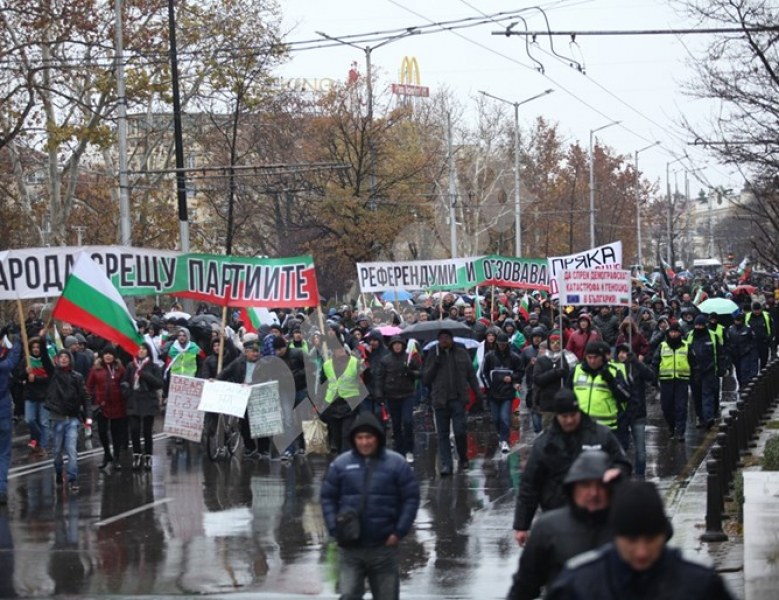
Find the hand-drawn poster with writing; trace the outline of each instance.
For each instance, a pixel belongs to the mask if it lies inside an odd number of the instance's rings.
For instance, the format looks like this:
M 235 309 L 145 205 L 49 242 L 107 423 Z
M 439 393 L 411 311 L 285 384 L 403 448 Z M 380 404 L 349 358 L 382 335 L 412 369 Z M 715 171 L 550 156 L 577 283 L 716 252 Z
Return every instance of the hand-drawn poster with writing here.
M 163 431 L 173 436 L 196 442 L 200 442 L 203 430 L 204 414 L 198 408 L 205 380 L 173 374 L 171 378 Z
M 280 399 L 279 386 L 277 380 L 252 386 L 248 404 L 248 414 L 250 430 L 252 437 L 267 437 L 280 434 L 284 431 L 283 417 Z
M 245 414 L 250 391 L 249 387 L 245 385 L 221 381 L 205 381 L 198 409 L 202 411 L 226 414 L 242 418 Z

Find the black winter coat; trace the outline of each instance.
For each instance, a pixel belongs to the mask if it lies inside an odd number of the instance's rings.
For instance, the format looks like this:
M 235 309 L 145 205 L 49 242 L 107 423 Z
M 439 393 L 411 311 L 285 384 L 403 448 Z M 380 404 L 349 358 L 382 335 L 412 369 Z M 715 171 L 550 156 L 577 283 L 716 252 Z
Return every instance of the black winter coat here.
M 640 361 L 632 354 L 626 365 L 627 381 L 631 391 L 631 398 L 628 404 L 626 419 L 628 423 L 632 423 L 634 420 L 647 417 L 646 400 L 646 384 L 656 384 L 656 379 L 654 371 Z
M 343 453 L 332 462 L 322 482 L 320 497 L 325 523 L 331 536 L 335 536 L 336 516 L 346 507 L 360 511 L 363 489 L 366 493 L 364 508 L 361 514 L 361 522 L 359 546 L 374 547 L 383 545 L 392 533 L 401 538 L 408 533 L 414 521 L 420 502 L 419 486 L 414 473 L 401 455 L 384 447 L 385 440 L 383 431 L 372 414 L 357 417 L 351 431 L 371 420 L 371 424 L 380 440 L 380 447 L 377 455 L 366 457 L 353 450 Z
M 302 350 L 296 348 L 288 347 L 284 355 L 279 357 L 287 366 L 291 371 L 294 381 L 296 391 L 307 390 L 305 358 Z
M 395 353 L 390 351 L 381 358 L 381 363 L 375 389 L 377 393 L 376 398 L 380 400 L 389 399 L 402 399 L 408 397 L 415 391 L 416 383 L 421 374 L 421 366 L 417 355 L 409 361 L 409 355 L 405 352 Z
M 434 407 L 444 408 L 449 400 L 456 399 L 464 405 L 468 402 L 467 388 L 469 385 L 481 400 L 481 390 L 473 368 L 472 360 L 466 349 L 460 346 L 455 345 L 448 351 L 443 351 L 437 346 L 429 351 L 425 359 L 422 372 L 422 382 L 430 388 L 430 395 Z
M 85 381 L 81 374 L 72 368 L 63 369 L 53 364 L 45 347 L 40 358 L 49 378 L 45 401 L 45 407 L 51 414 L 82 419 L 91 418 L 91 402 L 85 386 Z
M 608 544 L 598 550 L 584 555 L 572 561 L 551 586 L 545 598 L 549 600 L 587 600 L 596 598 L 602 600 L 732 600 L 733 598 L 720 577 L 713 569 L 685 560 L 678 550 L 666 548 L 657 563 L 647 571 L 642 573 L 634 571 L 620 559 L 614 545 Z
M 518 570 L 513 577 L 513 583 L 508 595 L 508 600 L 531 600 L 537 598 L 542 587 L 549 585 L 563 569 L 567 561 L 575 556 L 597 548 L 609 542 L 612 538 L 612 533 L 607 523 L 608 510 L 592 513 L 569 503 L 566 507 L 543 513 L 534 523 L 527 542 L 520 557 Z
M 738 362 L 741 358 L 757 350 L 757 346 L 755 334 L 751 327 L 744 325 L 738 327 L 734 324 L 727 329 L 728 350 L 730 353 L 731 359 L 734 363 Z
M 568 378 L 571 371 L 563 352 L 560 352 L 558 357 L 555 361 L 547 354 L 537 357 L 533 372 L 533 401 L 538 410 L 542 412 L 554 412 L 554 396 Z
M 513 398 L 514 394 L 514 384 L 520 384 L 522 379 L 522 362 L 520 356 L 511 350 L 510 344 L 503 353 L 497 348 L 485 356 L 481 377 L 484 384 L 488 391 L 489 398 L 495 400 L 505 400 Z M 511 383 L 507 383 L 503 381 L 503 377 L 496 374 L 494 378 L 492 374 L 495 370 L 502 371 L 510 371 L 512 379 Z
M 142 368 L 138 378 L 138 388 L 134 389 L 135 374 L 137 369 L 135 363 L 130 363 L 127 368 L 121 385 L 127 405 L 127 416 L 153 416 L 159 413 L 159 401 L 158 390 L 162 389 L 164 382 L 161 368 L 150 358 Z
M 611 458 L 613 466 L 620 468 L 625 476 L 631 475 L 632 467 L 617 439 L 609 428 L 593 421 L 587 414 L 582 413 L 580 427 L 572 433 L 564 433 L 555 418 L 550 426 L 539 435 L 534 442 L 522 476 L 516 502 L 513 529 L 519 531 L 528 531 L 538 506 L 545 511 L 562 507 L 566 504 L 567 498 L 563 486 L 563 480 L 573 462 L 585 448 L 604 450 Z

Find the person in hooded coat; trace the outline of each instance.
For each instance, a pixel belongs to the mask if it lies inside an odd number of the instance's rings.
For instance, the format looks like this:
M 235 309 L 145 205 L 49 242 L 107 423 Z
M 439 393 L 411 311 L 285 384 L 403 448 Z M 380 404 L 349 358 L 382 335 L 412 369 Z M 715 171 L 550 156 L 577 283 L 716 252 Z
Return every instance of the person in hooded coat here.
M 498 433 L 501 452 L 505 454 L 509 452 L 509 441 L 511 410 L 512 401 L 521 384 L 523 371 L 521 357 L 513 351 L 509 343 L 508 335 L 504 332 L 500 332 L 496 339 L 496 348 L 485 356 L 481 377 L 486 389 L 491 413 L 491 419 Z
M 121 469 L 120 454 L 127 445 L 128 424 L 125 400 L 122 393 L 121 383 L 125 373 L 125 368 L 117 359 L 117 352 L 115 346 L 107 345 L 102 348 L 94 365 L 87 378 L 86 385 L 87 390 L 93 399 L 93 411 L 98 427 L 98 434 L 104 453 L 103 460 L 99 468 L 103 469 L 113 462 L 115 471 Z M 113 442 L 113 454 L 110 448 Z
M 546 429 L 552 422 L 554 418 L 554 396 L 564 385 L 570 375 L 571 365 L 576 360 L 572 353 L 562 349 L 562 340 L 559 330 L 553 330 L 548 337 L 546 344 L 541 344 L 533 371 L 533 396 L 534 410 L 541 414 L 542 429 Z
M 354 422 L 349 431 L 351 449 L 341 454 L 330 465 L 321 485 L 320 498 L 325 524 L 330 535 L 337 539 L 337 518 L 348 510 L 355 511 L 360 522 L 358 539 L 351 544 L 339 543 L 339 588 L 342 599 L 363 598 L 366 576 L 369 581 L 372 597 L 377 600 L 397 600 L 400 596 L 400 578 L 398 558 L 398 544 L 409 532 L 414 522 L 420 501 L 420 491 L 416 476 L 402 456 L 386 447 L 385 431 L 373 414 L 364 412 Z
M 625 344 L 630 345 L 632 353 L 641 361 L 644 361 L 647 356 L 650 352 L 650 347 L 648 342 L 631 317 L 626 317 L 620 325 L 620 332 L 616 340 L 616 345 Z
M 410 354 L 406 351 L 407 345 L 405 340 L 399 336 L 395 336 L 390 339 L 389 350 L 381 359 L 381 366 L 376 384 L 377 399 L 388 406 L 392 425 L 394 450 L 406 457 L 407 462 L 412 463 L 414 459 L 414 446 L 413 413 L 415 398 L 416 385 L 421 375 L 421 360 L 419 354 Z
M 583 361 L 585 349 L 589 342 L 602 340 L 600 333 L 593 329 L 592 320 L 590 314 L 581 314 L 577 322 L 577 330 L 572 333 L 566 345 L 565 349 L 573 353 L 576 357 L 578 361 Z

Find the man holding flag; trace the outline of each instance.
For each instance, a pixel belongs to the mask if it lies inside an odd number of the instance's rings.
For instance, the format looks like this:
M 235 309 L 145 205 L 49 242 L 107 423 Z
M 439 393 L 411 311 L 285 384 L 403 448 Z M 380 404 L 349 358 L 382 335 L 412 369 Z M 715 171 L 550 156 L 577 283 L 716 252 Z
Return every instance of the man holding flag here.
M 80 253 L 77 257 L 70 275 L 65 284 L 62 295 L 52 311 L 52 316 L 84 328 L 135 355 L 142 343 L 143 339 L 121 296 L 102 270 L 86 253 Z M 63 485 L 63 451 L 68 454 L 67 474 L 70 493 L 77 493 L 79 489 L 76 445 L 79 419 L 91 423 L 91 408 L 83 377 L 72 369 L 72 357 L 69 350 L 58 350 L 53 363 L 46 350 L 42 354 L 42 361 L 50 379 L 46 397 L 46 407 L 50 414 L 53 439 L 54 462 L 57 485 Z M 46 339 L 45 329 L 40 336 L 41 341 Z

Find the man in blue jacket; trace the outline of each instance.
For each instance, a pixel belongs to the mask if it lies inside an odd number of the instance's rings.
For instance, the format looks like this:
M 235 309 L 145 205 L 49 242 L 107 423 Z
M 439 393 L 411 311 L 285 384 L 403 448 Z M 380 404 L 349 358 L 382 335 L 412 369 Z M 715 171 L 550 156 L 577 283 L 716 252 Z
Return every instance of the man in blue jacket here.
M 398 543 L 409 531 L 414 521 L 420 502 L 420 491 L 415 475 L 403 456 L 385 447 L 386 440 L 383 429 L 373 413 L 363 412 L 358 416 L 350 430 L 352 450 L 343 453 L 332 462 L 323 480 L 320 496 L 325 522 L 330 535 L 337 538 L 337 517 L 344 514 L 350 509 L 359 515 L 359 538 L 351 543 L 340 542 L 340 566 L 339 587 L 342 600 L 357 600 L 363 598 L 365 577 L 368 578 L 372 595 L 375 600 L 396 600 L 399 596 Z

